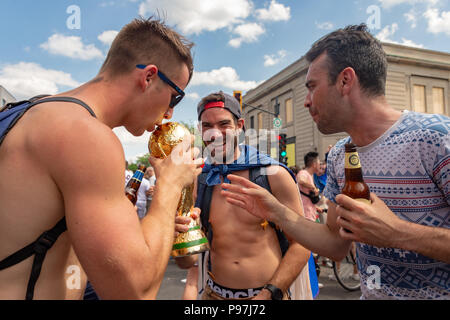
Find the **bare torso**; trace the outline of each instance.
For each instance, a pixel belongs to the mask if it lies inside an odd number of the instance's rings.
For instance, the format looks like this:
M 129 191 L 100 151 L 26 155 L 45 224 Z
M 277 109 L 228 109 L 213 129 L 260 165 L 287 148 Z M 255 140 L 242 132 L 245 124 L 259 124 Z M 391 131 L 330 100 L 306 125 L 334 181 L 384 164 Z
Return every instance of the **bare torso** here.
M 244 210 L 228 203 L 220 194 L 221 186 L 214 186 L 210 210 L 210 220 L 213 232 L 213 239 L 210 253 L 212 266 L 212 273 L 216 282 L 226 287 L 238 289 L 261 287 L 269 281 L 278 267 L 282 258 L 279 243 L 274 229 L 269 226 L 264 230 L 261 226 L 262 221 Z M 248 170 L 233 173 L 248 178 Z
M 34 139 L 34 130 L 40 126 L 51 125 L 46 122 L 49 114 L 56 112 L 49 104 L 37 106 L 29 110 L 10 132 L 0 147 L 0 247 L 0 261 L 35 240 L 43 232 L 53 227 L 64 215 L 64 200 L 58 188 L 47 169 L 40 165 L 35 150 L 37 143 Z M 59 238 L 53 247 L 48 251 L 43 264 L 42 270 L 34 291 L 34 299 L 78 299 L 82 298 L 86 282 L 86 277 L 71 246 L 68 233 L 64 232 Z M 4 270 L 0 271 L 0 299 L 24 299 L 34 257 L 33 256 L 18 264 Z M 76 113 L 86 111 L 78 106 L 66 106 Z M 72 282 L 73 276 L 77 277 L 79 271 L 80 279 Z

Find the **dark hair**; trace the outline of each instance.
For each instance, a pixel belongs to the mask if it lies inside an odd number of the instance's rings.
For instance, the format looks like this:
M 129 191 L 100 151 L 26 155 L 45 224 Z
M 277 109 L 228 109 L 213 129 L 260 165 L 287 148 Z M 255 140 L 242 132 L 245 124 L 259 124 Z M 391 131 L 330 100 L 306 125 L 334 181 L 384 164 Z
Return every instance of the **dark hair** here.
M 294 165 L 296 166 L 292 166 L 288 168 L 291 170 L 296 176 L 300 170 L 299 170 L 298 166 Z
M 352 25 L 348 26 L 343 29 L 339 29 L 323 37 L 313 44 L 313 45 L 306 55 L 307 61 L 311 63 L 323 53 L 327 54 L 329 78 L 330 84 L 335 84 L 338 76 L 342 70 L 348 67 L 353 68 L 365 93 L 371 96 L 385 95 L 385 89 L 387 70 L 387 60 L 381 42 L 371 35 L 368 31 L 365 23 L 358 25 Z
M 304 157 L 304 163 L 306 168 L 308 168 L 319 155 L 317 152 L 308 152 Z
M 189 79 L 191 79 L 193 71 L 193 60 L 190 51 L 194 44 L 157 19 L 151 17 L 148 19 L 141 18 L 134 20 L 122 28 L 114 40 L 110 48 L 107 56 L 99 72 L 107 71 L 113 76 L 121 75 L 134 70 L 136 64 L 154 64 L 165 73 L 169 76 L 174 76 L 183 62 L 189 69 Z

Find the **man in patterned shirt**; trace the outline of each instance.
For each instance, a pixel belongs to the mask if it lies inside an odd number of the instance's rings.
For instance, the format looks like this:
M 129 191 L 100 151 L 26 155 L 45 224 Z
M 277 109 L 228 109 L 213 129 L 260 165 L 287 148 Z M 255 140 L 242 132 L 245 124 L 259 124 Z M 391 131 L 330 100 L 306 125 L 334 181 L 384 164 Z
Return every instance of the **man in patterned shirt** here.
M 259 213 L 259 217 L 273 221 L 303 246 L 319 254 L 339 261 L 345 257 L 353 241 L 357 244 L 357 261 L 361 279 L 362 299 L 450 299 L 450 119 L 446 116 L 395 110 L 388 105 L 385 96 L 387 61 L 380 42 L 369 33 L 365 24 L 337 30 L 317 41 L 305 56 L 310 63 L 306 79 L 307 95 L 304 103 L 321 132 L 325 134 L 347 132 L 350 136 L 342 140 L 331 150 L 328 159 L 328 179 L 324 194 L 329 200 L 327 225 L 315 224 L 294 214 L 261 188 L 238 177 L 228 176 L 232 184 L 224 184 L 222 193 L 227 197 L 229 202 L 247 209 L 252 214 Z M 358 202 L 340 193 L 344 183 L 344 144 L 350 141 L 357 145 L 364 177 L 371 190 L 371 205 Z

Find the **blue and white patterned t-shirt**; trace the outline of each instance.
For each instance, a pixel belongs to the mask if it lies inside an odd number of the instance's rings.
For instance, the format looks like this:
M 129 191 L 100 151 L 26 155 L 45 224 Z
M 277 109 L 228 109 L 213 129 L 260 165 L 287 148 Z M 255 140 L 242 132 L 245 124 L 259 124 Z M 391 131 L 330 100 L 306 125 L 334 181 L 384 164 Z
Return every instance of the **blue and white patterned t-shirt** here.
M 375 193 L 400 218 L 410 222 L 433 227 L 450 228 L 450 118 L 443 116 L 404 111 L 400 119 L 384 134 L 368 146 L 356 148 L 359 154 L 365 182 L 369 185 L 371 192 Z M 357 260 L 361 278 L 362 299 L 450 299 L 450 265 L 424 256 L 415 252 L 390 248 L 381 248 L 357 242 Z M 329 154 L 327 168 L 328 178 L 324 194 L 329 199 L 334 202 L 336 197 L 341 191 L 345 181 L 344 166 L 345 144 L 351 141 L 349 136 L 336 144 Z M 376 286 L 375 271 L 379 271 L 381 282 Z

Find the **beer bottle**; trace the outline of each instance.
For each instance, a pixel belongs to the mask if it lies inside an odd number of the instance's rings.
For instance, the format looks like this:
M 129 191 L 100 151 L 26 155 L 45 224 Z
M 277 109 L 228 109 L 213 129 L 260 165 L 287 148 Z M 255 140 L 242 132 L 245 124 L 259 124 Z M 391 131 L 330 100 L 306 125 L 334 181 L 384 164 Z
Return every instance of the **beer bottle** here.
M 371 203 L 370 198 L 370 190 L 368 186 L 364 181 L 359 157 L 356 147 L 353 143 L 345 144 L 345 181 L 344 186 L 341 193 L 348 196 L 353 199 L 367 203 Z M 346 232 L 351 233 L 351 231 L 347 229 L 344 229 Z
M 146 170 L 146 166 L 142 164 L 141 163 L 138 167 L 138 168 L 132 177 L 127 184 L 125 189 L 125 193 L 127 197 L 132 203 L 134 205 L 136 204 L 137 200 L 137 193 L 143 179 L 145 170 Z
M 345 183 L 343 188 L 342 193 L 356 200 L 370 203 L 370 190 L 368 186 L 364 181 L 359 157 L 358 153 L 354 144 L 350 143 L 345 145 Z

